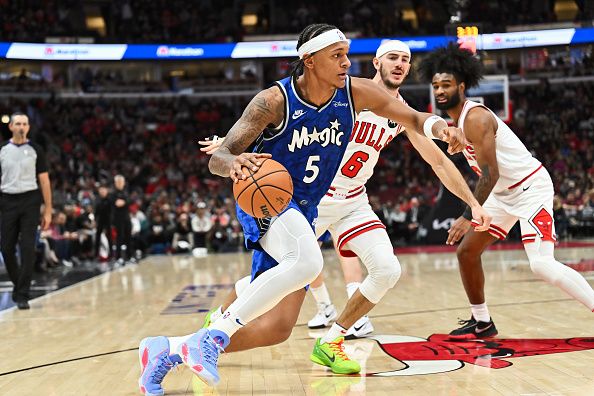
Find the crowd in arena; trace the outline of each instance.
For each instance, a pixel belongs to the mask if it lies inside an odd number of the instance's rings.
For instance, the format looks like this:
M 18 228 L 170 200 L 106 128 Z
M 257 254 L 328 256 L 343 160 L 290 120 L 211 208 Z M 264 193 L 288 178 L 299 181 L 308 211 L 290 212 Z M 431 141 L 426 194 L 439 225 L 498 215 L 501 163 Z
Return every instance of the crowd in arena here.
M 449 22 L 449 16 L 460 10 L 465 21 L 484 21 L 483 26 L 491 31 L 505 31 L 505 26 L 523 24 L 549 23 L 557 21 L 554 1 L 514 0 L 502 0 L 459 2 L 446 2 L 423 0 L 412 1 L 410 12 L 415 16 L 404 15 L 400 3 L 387 0 L 373 1 L 356 0 L 347 2 L 335 0 L 320 2 L 298 1 L 294 7 L 287 7 L 281 2 L 268 1 L 260 3 L 256 9 L 248 2 L 229 0 L 210 1 L 204 0 L 193 2 L 188 7 L 188 2 L 179 0 L 129 0 L 105 3 L 99 6 L 99 13 L 105 22 L 105 32 L 101 35 L 89 29 L 86 24 L 89 8 L 85 8 L 85 2 L 73 1 L 0 0 L 0 30 L 3 41 L 34 42 L 44 42 L 47 37 L 77 36 L 94 37 L 96 42 L 158 43 L 163 42 L 187 43 L 240 41 L 248 34 L 278 34 L 297 33 L 305 26 L 311 23 L 322 21 L 340 26 L 347 32 L 356 32 L 359 37 L 369 37 L 391 35 L 395 32 L 410 35 L 443 34 L 443 26 Z M 583 1 L 577 1 L 578 10 L 574 19 L 579 21 L 593 19 L 592 9 Z M 255 25 L 242 27 L 242 15 L 257 15 Z
M 19 108 L 29 114 L 32 126 L 32 138 L 46 147 L 53 183 L 55 209 L 53 227 L 44 236 L 43 250 L 47 265 L 69 264 L 99 256 L 116 258 L 109 248 L 101 253 L 95 249 L 98 191 L 100 186 L 112 187 L 114 174 L 122 174 L 126 178 L 132 229 L 132 243 L 127 259 L 150 253 L 196 252 L 196 248 L 219 252 L 240 250 L 243 244 L 241 228 L 235 216 L 234 202 L 228 181 L 210 174 L 207 167 L 208 157 L 199 151 L 198 139 L 225 133 L 244 108 L 247 98 L 193 102 L 186 98 L 114 100 L 54 99 L 13 100 L 0 104 L 2 114 Z M 594 231 L 594 114 L 594 82 L 551 85 L 544 80 L 541 85 L 511 89 L 514 113 L 512 127 L 533 153 L 550 171 L 555 183 L 557 232 L 562 239 Z M 403 136 L 398 136 L 383 152 L 368 190 L 373 207 L 386 225 L 396 245 L 421 242 L 418 231 L 423 218 L 436 198 L 439 186 L 438 180 Z M 474 180 L 467 169 L 470 182 Z

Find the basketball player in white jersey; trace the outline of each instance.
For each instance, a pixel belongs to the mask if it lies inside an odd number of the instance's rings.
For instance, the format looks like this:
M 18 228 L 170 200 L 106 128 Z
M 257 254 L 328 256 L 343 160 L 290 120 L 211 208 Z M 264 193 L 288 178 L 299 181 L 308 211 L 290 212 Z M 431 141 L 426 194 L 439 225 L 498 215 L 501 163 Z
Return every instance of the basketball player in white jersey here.
M 481 262 L 481 255 L 486 248 L 498 240 L 504 240 L 513 225 L 520 220 L 522 240 L 532 271 L 545 281 L 558 287 L 592 311 L 594 307 L 594 292 L 588 283 L 579 273 L 557 261 L 554 256 L 555 231 L 552 211 L 554 193 L 553 184 L 548 172 L 538 160 L 531 155 L 524 145 L 508 126 L 484 105 L 466 99 L 464 91 L 478 84 L 482 76 L 481 62 L 469 52 L 453 44 L 432 53 L 424 59 L 420 66 L 421 73 L 432 85 L 437 107 L 446 112 L 463 131 L 468 143 L 463 153 L 469 164 L 479 177 L 475 192 L 476 198 L 493 217 L 488 233 L 474 231 L 468 209 L 453 224 L 449 231 L 448 244 L 454 244 L 463 237 L 457 251 L 462 281 L 471 305 L 471 319 L 459 323 L 463 326 L 451 332 L 450 337 L 454 339 L 470 339 L 497 336 L 497 331 L 488 311 L 484 294 L 484 275 Z
M 319 215 L 315 229 L 329 230 L 335 244 L 343 272 L 349 299 L 360 286 L 363 276 L 359 260 L 351 251 L 344 248 L 348 241 L 372 230 L 385 228 L 369 204 L 364 186 L 372 175 L 381 150 L 405 128 L 391 121 L 376 115 L 369 111 L 364 111 L 358 114 L 356 124 L 340 168 L 329 191 L 318 206 Z M 399 100 L 407 104 L 397 91 L 410 71 L 411 53 L 409 46 L 398 40 L 391 40 L 383 43 L 377 50 L 373 63 L 377 73 L 372 80 Z M 325 327 L 338 316 L 335 308 L 331 301 L 324 279 L 323 273 L 311 284 L 310 288 L 319 310 L 308 323 L 308 327 L 314 329 Z M 347 330 L 346 338 L 365 336 L 374 330 L 368 316 L 364 315 L 352 326 Z M 368 248 L 374 247 L 373 242 Z
M 401 268 L 385 228 L 370 206 L 364 185 L 371 176 L 382 149 L 404 130 L 401 125 L 364 110 L 358 113 L 352 135 L 339 169 L 327 193 L 318 206 L 318 217 L 314 226 L 317 238 L 329 230 L 334 239 L 341 255 L 351 257 L 359 257 L 367 267 L 368 275 L 350 296 L 345 309 L 324 337 L 317 340 L 311 358 L 316 363 L 329 366 L 334 373 L 347 374 L 358 372 L 360 368 L 343 353 L 339 355 L 350 363 L 342 365 L 326 363 L 323 353 L 319 352 L 319 346 L 346 335 L 349 328 L 372 309 L 399 279 Z M 302 303 L 302 298 L 287 297 L 272 310 L 243 328 L 241 333 L 237 333 L 228 351 L 242 350 L 281 342 L 287 339 L 291 332 L 286 323 L 295 323 L 296 318 L 289 320 L 285 317 L 291 312 L 298 316 L 299 310 L 292 305 Z M 378 48 L 374 62 L 377 72 L 373 81 L 393 96 L 404 103 L 398 92 L 399 86 L 409 71 L 411 54 L 408 46 L 400 41 L 387 41 Z M 405 132 L 413 146 L 432 167 L 445 186 L 455 191 L 448 174 L 455 171 L 452 163 L 433 141 L 418 134 Z M 235 295 L 241 295 L 242 291 L 250 282 L 250 278 L 246 277 L 236 283 Z M 219 317 L 233 298 L 231 298 L 212 316 Z M 211 154 L 218 145 L 211 144 L 201 150 Z M 293 293 L 299 295 L 304 294 L 303 289 Z

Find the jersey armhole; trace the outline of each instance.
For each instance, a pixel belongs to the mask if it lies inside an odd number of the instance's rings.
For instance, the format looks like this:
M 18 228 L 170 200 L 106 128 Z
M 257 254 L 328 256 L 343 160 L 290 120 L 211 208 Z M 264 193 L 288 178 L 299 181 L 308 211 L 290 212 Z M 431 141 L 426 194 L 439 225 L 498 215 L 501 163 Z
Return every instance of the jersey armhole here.
M 283 118 L 280 124 L 273 128 L 267 128 L 267 133 L 264 134 L 264 140 L 270 140 L 283 133 L 288 123 L 289 111 L 289 104 L 288 97 L 287 93 L 283 84 L 278 81 L 277 80 L 274 84 L 278 87 L 281 92 L 283 96 L 284 104 L 284 113 Z
M 352 123 L 353 127 L 355 125 L 356 117 L 356 112 L 353 95 L 352 93 L 351 78 L 350 76 L 347 76 L 346 82 L 347 94 L 350 106 L 351 111 Z M 352 135 L 352 130 L 351 133 Z

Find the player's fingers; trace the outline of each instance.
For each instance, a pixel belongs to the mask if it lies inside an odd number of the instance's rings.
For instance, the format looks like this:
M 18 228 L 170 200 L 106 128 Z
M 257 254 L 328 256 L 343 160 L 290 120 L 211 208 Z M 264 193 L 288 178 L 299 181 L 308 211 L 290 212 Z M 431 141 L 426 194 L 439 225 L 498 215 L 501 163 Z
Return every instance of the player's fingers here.
M 235 177 L 240 180 L 245 180 L 247 176 L 247 175 L 243 173 L 242 169 L 243 165 L 239 160 L 238 156 L 238 160 L 234 161 L 233 165 L 232 166 L 232 173 L 234 173 Z

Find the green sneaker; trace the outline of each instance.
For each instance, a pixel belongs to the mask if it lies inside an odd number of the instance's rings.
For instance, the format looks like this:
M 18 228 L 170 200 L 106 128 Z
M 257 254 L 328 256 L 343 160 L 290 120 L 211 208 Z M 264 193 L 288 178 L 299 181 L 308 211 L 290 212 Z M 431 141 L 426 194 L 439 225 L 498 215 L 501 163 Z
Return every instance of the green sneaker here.
M 208 312 L 204 319 L 204 321 L 202 327 L 203 328 L 208 328 L 209 325 L 210 327 L 211 321 L 211 316 L 219 309 L 217 308 L 213 310 L 209 312 Z
M 345 354 L 343 345 L 344 337 L 337 337 L 335 340 L 329 343 L 321 343 L 321 338 L 316 339 L 313 351 L 310 357 L 311 361 L 318 364 L 329 367 L 333 373 L 340 374 L 354 374 L 359 373 L 361 369 L 359 363 L 349 359 L 349 357 Z

